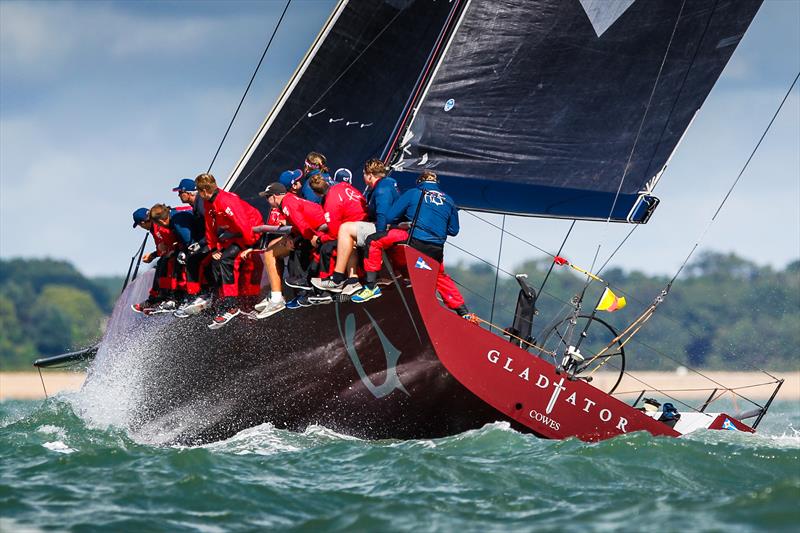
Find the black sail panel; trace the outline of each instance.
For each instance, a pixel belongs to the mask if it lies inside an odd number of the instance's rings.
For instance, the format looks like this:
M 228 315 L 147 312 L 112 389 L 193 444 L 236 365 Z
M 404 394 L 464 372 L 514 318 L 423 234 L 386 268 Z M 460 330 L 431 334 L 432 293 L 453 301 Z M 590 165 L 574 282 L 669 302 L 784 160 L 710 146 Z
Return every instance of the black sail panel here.
M 435 170 L 461 207 L 498 212 L 587 219 L 645 222 L 658 201 L 649 194 L 688 125 L 715 83 L 758 8 L 762 0 L 590 0 L 472 1 L 463 10 L 457 29 L 393 160 L 398 181 L 407 187 L 424 168 Z
M 427 0 L 353 0 L 340 2 L 260 130 L 231 175 L 226 187 L 251 201 L 284 170 L 301 167 L 307 152 L 314 150 L 325 154 L 332 169 L 348 166 L 357 177 L 364 161 L 371 157 L 380 157 L 400 118 L 448 18 L 458 2 Z M 254 202 L 262 211 L 267 209 L 265 202 Z

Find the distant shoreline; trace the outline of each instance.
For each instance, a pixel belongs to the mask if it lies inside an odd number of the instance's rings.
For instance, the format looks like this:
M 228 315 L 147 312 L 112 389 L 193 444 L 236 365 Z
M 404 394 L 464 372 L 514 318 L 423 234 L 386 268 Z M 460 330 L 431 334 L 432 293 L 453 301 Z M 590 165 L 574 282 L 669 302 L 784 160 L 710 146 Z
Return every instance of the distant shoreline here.
M 673 397 L 685 399 L 705 399 L 717 385 L 710 381 L 692 372 L 684 374 L 674 372 L 656 371 L 643 371 L 634 373 L 636 377 L 649 386 L 663 391 Z M 12 399 L 19 400 L 43 399 L 45 397 L 38 371 L 21 371 L 19 372 L 0 372 L 0 401 Z M 42 370 L 42 378 L 49 396 L 64 391 L 78 391 L 85 380 L 85 372 L 54 371 Z M 770 377 L 757 372 L 736 372 L 708 371 L 704 375 L 728 387 L 735 388 L 754 385 L 771 381 Z M 772 372 L 775 376 L 786 379 L 776 399 L 780 400 L 800 401 L 800 370 L 783 372 Z M 634 399 L 647 386 L 626 375 L 616 391 L 630 393 L 619 397 L 624 400 Z M 739 393 L 755 400 L 766 400 L 773 392 L 775 385 L 770 384 L 765 386 L 742 388 Z M 601 381 L 607 376 L 597 376 L 595 384 L 602 387 Z

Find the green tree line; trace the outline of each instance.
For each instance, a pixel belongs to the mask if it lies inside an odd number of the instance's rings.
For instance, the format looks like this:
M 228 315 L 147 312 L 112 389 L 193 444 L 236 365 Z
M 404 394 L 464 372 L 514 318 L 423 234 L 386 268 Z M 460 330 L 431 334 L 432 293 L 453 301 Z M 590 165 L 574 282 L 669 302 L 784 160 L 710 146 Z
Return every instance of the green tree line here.
M 88 346 L 96 342 L 101 337 L 106 317 L 111 311 L 122 280 L 112 277 L 88 279 L 67 262 L 48 259 L 12 259 L 0 261 L 0 367 L 4 370 L 12 369 L 31 368 L 32 361 L 37 357 L 58 354 Z
M 700 256 L 686 268 L 652 318 L 626 346 L 628 367 L 642 369 L 672 369 L 679 365 L 745 371 L 753 366 L 776 370 L 796 369 L 800 360 L 794 351 L 800 344 L 800 261 L 795 261 L 782 270 L 759 266 L 737 256 L 710 252 Z M 122 280 L 114 277 L 88 279 L 67 262 L 48 259 L 0 259 L 0 369 L 27 368 L 36 357 L 61 353 L 91 345 L 101 337 L 106 318 L 111 311 Z M 511 324 L 519 286 L 515 280 L 501 271 L 498 280 L 493 314 L 492 307 L 496 271 L 483 263 L 448 265 L 448 272 L 458 282 L 471 309 L 502 328 Z M 610 268 L 601 274 L 619 296 L 626 296 L 628 305 L 615 313 L 599 312 L 599 316 L 620 330 L 632 322 L 666 287 L 670 278 Z M 554 325 L 570 315 L 572 298 L 583 290 L 585 278 L 568 268 L 556 266 L 538 297 L 533 336 L 539 339 Z M 538 291 L 552 263 L 547 259 L 526 261 L 512 271 L 527 274 L 529 285 Z M 590 313 L 602 291 L 602 286 L 594 283 L 587 288 L 583 301 L 583 313 Z
M 673 369 L 680 365 L 729 370 L 748 370 L 754 367 L 779 370 L 798 369 L 800 361 L 795 349 L 800 343 L 800 260 L 792 262 L 783 271 L 761 266 L 732 254 L 706 252 L 689 264 L 672 286 L 653 316 L 626 346 L 626 359 L 629 369 Z M 670 281 L 669 277 L 610 269 L 601 274 L 617 295 L 626 297 L 627 307 L 613 313 L 597 312 L 598 316 L 621 331 L 658 297 Z M 542 340 L 548 330 L 571 314 L 573 297 L 581 293 L 587 279 L 568 267 L 556 265 L 538 297 L 532 337 Z M 491 316 L 496 270 L 483 262 L 449 266 L 448 271 L 459 285 L 471 309 L 487 320 Z M 519 286 L 513 278 L 501 271 L 498 275 L 493 324 L 507 328 L 512 322 Z M 538 291 L 551 265 L 551 259 L 527 261 L 512 271 L 527 274 L 529 286 Z M 602 284 L 591 283 L 582 301 L 582 314 L 590 314 L 603 291 Z

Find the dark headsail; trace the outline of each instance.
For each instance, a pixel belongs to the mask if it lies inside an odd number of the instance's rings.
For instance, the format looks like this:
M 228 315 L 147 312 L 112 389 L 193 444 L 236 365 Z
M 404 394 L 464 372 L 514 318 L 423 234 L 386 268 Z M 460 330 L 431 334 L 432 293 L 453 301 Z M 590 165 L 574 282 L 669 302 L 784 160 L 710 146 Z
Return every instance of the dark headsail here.
M 356 2 L 341 0 L 231 176 L 227 187 L 249 200 L 282 170 L 298 166 L 307 150 L 323 151 L 335 166 L 347 166 L 356 171 L 365 159 L 379 155 L 391 160 L 402 188 L 410 186 L 422 168 L 436 169 L 461 208 L 552 217 L 645 222 L 659 201 L 650 195 L 666 163 L 754 17 L 762 0 L 363 0 Z
M 607 219 L 618 190 L 622 186 L 612 216 L 613 220 L 645 221 L 656 200 L 647 198 L 678 142 L 723 69 L 756 12 L 762 0 L 598 0 L 472 1 L 466 4 L 453 37 L 394 160 L 398 172 L 393 176 L 406 187 L 423 168 L 436 169 L 461 207 L 488 211 L 586 219 Z

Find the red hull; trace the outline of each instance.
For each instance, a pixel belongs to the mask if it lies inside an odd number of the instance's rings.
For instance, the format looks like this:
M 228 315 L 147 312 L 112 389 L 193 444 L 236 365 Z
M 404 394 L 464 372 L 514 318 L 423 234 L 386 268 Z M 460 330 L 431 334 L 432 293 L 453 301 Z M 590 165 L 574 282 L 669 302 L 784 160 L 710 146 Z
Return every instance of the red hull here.
M 581 380 L 569 381 L 564 374 L 559 375 L 553 365 L 486 330 L 461 318 L 441 305 L 434 296 L 438 263 L 407 246 L 405 253 L 415 298 L 429 337 L 439 359 L 452 376 L 474 394 L 506 416 L 524 426 L 537 435 L 547 438 L 560 439 L 574 437 L 587 441 L 596 441 L 635 431 L 646 431 L 654 435 L 681 436 L 678 431 Z M 721 415 L 716 420 L 711 416 L 709 422 L 729 418 L 741 432 L 753 430 L 734 418 Z M 419 258 L 423 259 L 430 270 L 418 265 Z

